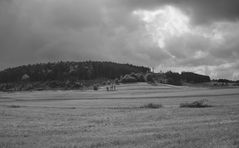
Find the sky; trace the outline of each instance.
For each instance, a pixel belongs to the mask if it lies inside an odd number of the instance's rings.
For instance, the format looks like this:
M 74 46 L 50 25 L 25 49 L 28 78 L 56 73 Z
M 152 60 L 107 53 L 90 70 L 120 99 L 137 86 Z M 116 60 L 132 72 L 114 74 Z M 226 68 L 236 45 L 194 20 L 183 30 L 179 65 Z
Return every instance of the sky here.
M 170 70 L 175 72 L 188 71 L 209 75 L 213 79 L 221 78 L 239 80 L 239 0 L 127 0 L 0 0 L 0 70 L 25 64 L 32 64 L 42 62 L 71 61 L 86 61 L 84 60 L 109 61 L 127 63 L 152 67 L 157 71 L 166 71 Z

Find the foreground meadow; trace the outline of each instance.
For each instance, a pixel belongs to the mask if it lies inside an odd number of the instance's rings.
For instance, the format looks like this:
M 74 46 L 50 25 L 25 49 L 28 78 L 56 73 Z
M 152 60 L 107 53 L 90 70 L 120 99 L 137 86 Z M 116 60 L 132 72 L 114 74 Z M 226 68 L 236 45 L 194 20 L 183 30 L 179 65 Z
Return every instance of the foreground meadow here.
M 41 148 L 46 147 L 59 148 L 93 148 L 104 147 L 109 148 L 114 147 L 133 148 L 131 147 L 144 148 L 154 147 L 181 148 L 239 148 L 239 88 L 215 89 L 164 85 L 154 86 L 144 83 L 137 83 L 117 86 L 117 91 L 106 92 L 105 88 L 101 88 L 97 91 L 44 91 L 28 92 L 0 93 L 0 147 L 5 147 L 9 148 L 16 147 L 30 147 Z M 213 107 L 203 108 L 179 108 L 180 103 L 190 102 L 201 99 L 207 99 L 209 104 Z M 163 107 L 156 109 L 141 107 L 149 103 L 162 104 Z

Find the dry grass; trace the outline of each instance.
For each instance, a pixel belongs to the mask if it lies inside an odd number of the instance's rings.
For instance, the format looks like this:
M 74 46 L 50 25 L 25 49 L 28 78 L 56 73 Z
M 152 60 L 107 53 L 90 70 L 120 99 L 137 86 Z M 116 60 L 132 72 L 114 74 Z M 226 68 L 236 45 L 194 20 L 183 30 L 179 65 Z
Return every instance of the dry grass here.
M 238 148 L 239 146 L 239 94 L 234 93 L 239 89 L 214 90 L 186 88 L 180 87 L 161 86 L 141 85 L 121 85 L 116 92 L 109 93 L 100 89 L 97 91 L 89 91 L 85 92 L 71 91 L 58 92 L 50 91 L 0 94 L 0 148 L 13 148 L 18 147 L 29 148 L 33 147 L 38 148 L 60 148 L 130 148 L 134 147 L 141 148 L 176 148 Z M 178 105 L 184 102 L 190 102 L 199 96 L 200 93 L 214 107 L 193 109 L 189 108 L 179 108 Z M 157 109 L 142 109 L 138 107 L 144 104 L 149 105 L 152 102 L 157 105 L 163 104 L 164 107 Z M 20 106 L 20 108 L 9 108 L 10 105 Z M 217 96 L 211 96 L 213 90 Z M 10 99 L 1 99 L 1 96 L 5 97 Z M 121 95 L 123 99 L 116 99 Z M 140 100 L 136 96 L 141 96 Z M 158 96 L 166 96 L 161 98 Z
M 201 100 L 195 101 L 191 103 L 181 103 L 180 106 L 182 108 L 200 108 L 211 107 L 213 106 L 208 104 L 208 100 L 203 99 Z
M 140 107 L 141 108 L 146 108 L 155 109 L 162 108 L 164 106 L 161 104 L 149 103 Z

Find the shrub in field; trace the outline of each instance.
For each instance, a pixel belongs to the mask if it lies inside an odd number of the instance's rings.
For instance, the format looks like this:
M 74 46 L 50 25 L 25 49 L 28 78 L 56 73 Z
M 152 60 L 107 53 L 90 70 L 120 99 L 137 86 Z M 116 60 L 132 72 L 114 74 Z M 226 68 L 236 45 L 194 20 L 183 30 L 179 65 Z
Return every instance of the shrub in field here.
M 140 107 L 142 108 L 150 108 L 155 109 L 164 107 L 160 104 L 148 103 L 150 104 L 147 104 L 143 106 Z
M 204 99 L 202 100 L 195 101 L 191 103 L 181 103 L 180 106 L 182 108 L 198 108 L 209 107 L 213 107 L 211 105 L 207 104 L 208 101 Z
M 97 91 L 98 89 L 98 85 L 94 85 L 93 88 L 93 90 Z
M 145 82 L 144 75 L 145 74 L 139 73 L 131 73 L 130 76 L 134 77 L 137 81 L 138 82 Z
M 119 79 L 115 79 L 114 82 L 116 85 L 119 85 Z
M 58 81 L 50 81 L 49 83 L 48 81 L 48 86 L 51 88 L 57 88 L 59 86 L 57 82 Z
M 150 83 L 154 83 L 154 77 L 152 73 L 147 73 L 144 77 L 145 81 Z
M 20 108 L 20 106 L 18 105 L 10 105 L 9 108 Z

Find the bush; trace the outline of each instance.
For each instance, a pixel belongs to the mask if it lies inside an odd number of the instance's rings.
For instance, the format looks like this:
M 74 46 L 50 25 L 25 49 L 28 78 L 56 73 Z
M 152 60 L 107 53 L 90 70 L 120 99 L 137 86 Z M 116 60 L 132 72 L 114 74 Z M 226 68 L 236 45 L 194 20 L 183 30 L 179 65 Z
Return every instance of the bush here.
M 10 105 L 9 108 L 20 108 L 20 106 L 18 105 Z
M 58 86 L 58 85 L 56 81 L 50 81 L 48 84 L 49 87 L 52 88 L 57 88 Z
M 151 108 L 154 109 L 160 108 L 164 107 L 160 104 L 148 103 L 150 104 L 147 104 L 141 107 L 142 108 Z
M 167 82 L 167 84 L 179 86 L 183 84 L 182 83 L 181 80 L 177 80 L 170 78 L 169 78 Z
M 114 82 L 116 85 L 119 85 L 119 80 L 117 79 L 115 79 Z
M 153 74 L 151 73 L 147 73 L 144 78 L 146 82 L 154 83 L 154 81 Z
M 145 74 L 139 73 L 131 73 L 130 76 L 134 77 L 137 81 L 138 82 L 145 82 L 144 75 Z
M 33 85 L 31 83 L 27 83 L 26 85 L 25 83 L 23 90 L 32 90 L 33 89 Z
M 93 90 L 97 91 L 98 89 L 98 85 L 94 85 L 93 88 Z
M 195 101 L 191 103 L 181 103 L 180 106 L 182 108 L 200 108 L 209 107 L 213 107 L 211 105 L 207 104 L 208 101 L 204 99 L 203 100 Z
M 73 85 L 74 88 L 79 88 L 83 87 L 83 84 L 79 82 L 74 82 Z
M 145 82 L 144 76 L 145 75 L 141 73 L 137 73 L 136 76 L 138 81 L 141 82 Z

